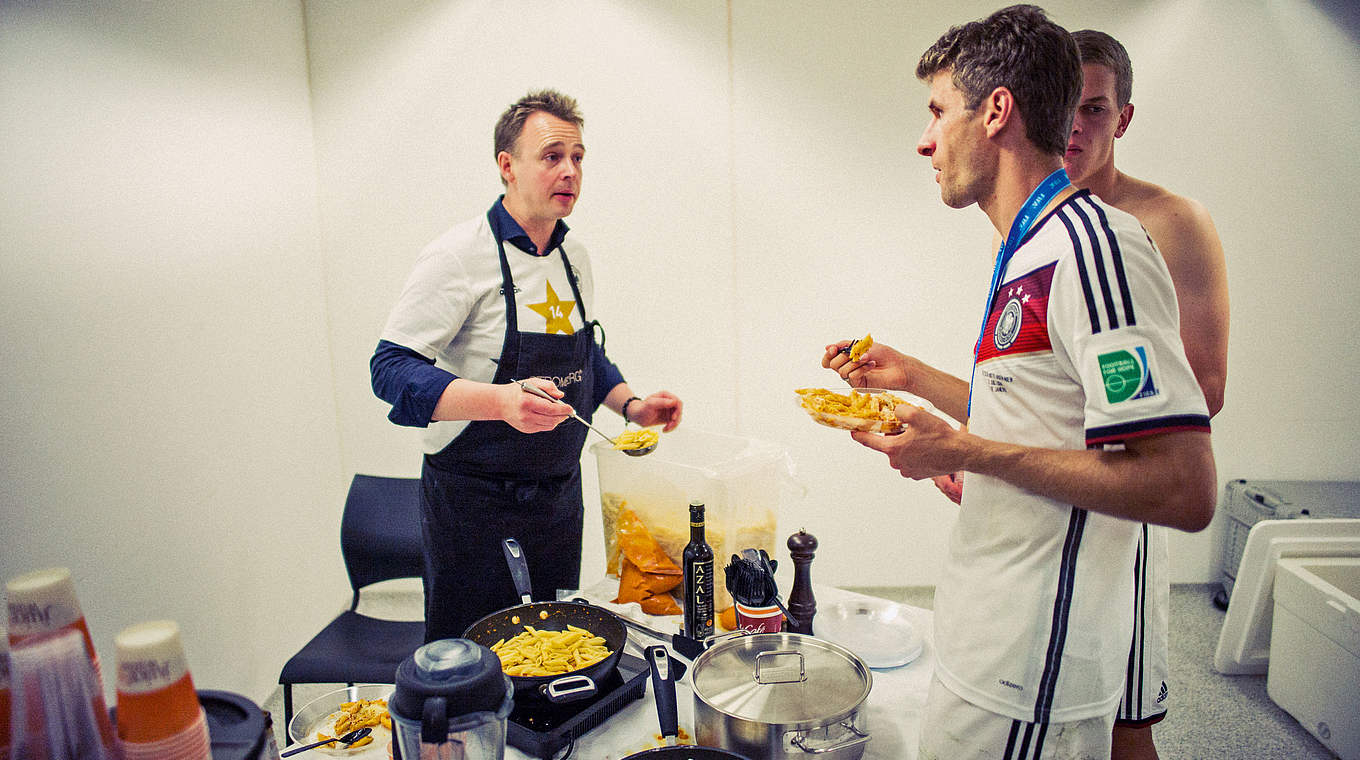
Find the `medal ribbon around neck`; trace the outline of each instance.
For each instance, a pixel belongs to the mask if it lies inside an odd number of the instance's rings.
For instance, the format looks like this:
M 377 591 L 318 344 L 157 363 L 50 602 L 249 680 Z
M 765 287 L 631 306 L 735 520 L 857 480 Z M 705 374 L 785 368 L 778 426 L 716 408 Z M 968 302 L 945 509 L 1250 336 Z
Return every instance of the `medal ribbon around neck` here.
M 1008 234 L 997 254 L 991 283 L 974 352 L 974 364 L 969 386 L 968 412 L 970 416 L 977 360 L 988 320 L 1003 276 L 1012 257 L 1043 211 L 1053 199 L 1070 186 L 1070 180 L 1064 168 L 1059 168 L 1047 177 L 1031 193 L 1012 223 Z

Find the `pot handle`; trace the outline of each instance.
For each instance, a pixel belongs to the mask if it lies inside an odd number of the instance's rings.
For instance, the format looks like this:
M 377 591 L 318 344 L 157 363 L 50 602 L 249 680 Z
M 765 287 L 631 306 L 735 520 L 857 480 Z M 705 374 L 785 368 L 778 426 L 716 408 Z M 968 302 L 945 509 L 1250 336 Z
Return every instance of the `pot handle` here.
M 785 683 L 799 683 L 807 680 L 804 654 L 799 650 L 772 650 L 761 652 L 756 655 L 754 677 L 756 682 L 762 685 L 767 685 Z M 792 665 L 783 665 L 774 658 L 798 657 L 796 674 Z
M 849 731 L 853 737 L 828 747 L 807 747 L 805 736 L 797 733 L 790 739 L 790 743 L 807 754 L 815 755 L 832 753 L 868 742 L 870 734 L 860 730 L 851 723 L 841 723 L 840 725 Z

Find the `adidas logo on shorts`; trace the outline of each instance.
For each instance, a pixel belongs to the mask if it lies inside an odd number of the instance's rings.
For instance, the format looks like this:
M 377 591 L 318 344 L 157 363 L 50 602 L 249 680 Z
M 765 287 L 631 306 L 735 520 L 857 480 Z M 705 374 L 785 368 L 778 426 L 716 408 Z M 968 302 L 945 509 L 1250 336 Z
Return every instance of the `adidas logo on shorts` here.
M 1156 701 L 1159 704 L 1165 701 L 1168 696 L 1168 688 L 1164 680 L 1161 684 Z

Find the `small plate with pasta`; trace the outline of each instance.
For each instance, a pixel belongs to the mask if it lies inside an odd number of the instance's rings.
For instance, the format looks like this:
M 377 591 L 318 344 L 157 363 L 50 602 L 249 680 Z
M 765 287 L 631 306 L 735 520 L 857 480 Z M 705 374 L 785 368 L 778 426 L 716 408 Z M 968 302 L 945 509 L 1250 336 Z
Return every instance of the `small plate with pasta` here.
M 844 430 L 874 432 L 889 435 L 902 432 L 904 426 L 897 418 L 893 410 L 898 404 L 908 404 L 934 412 L 934 408 L 928 401 L 907 393 L 873 388 L 848 388 L 843 391 L 810 387 L 796 389 L 799 406 L 815 421 L 826 426 Z
M 308 703 L 295 714 L 288 727 L 290 738 L 297 743 L 309 743 L 340 735 L 356 728 L 371 727 L 374 731 L 359 743 L 347 748 L 323 745 L 312 751 L 325 755 L 355 759 L 388 757 L 388 746 L 392 741 L 391 720 L 387 710 L 387 700 L 393 689 L 392 685 L 362 684 L 326 693 Z

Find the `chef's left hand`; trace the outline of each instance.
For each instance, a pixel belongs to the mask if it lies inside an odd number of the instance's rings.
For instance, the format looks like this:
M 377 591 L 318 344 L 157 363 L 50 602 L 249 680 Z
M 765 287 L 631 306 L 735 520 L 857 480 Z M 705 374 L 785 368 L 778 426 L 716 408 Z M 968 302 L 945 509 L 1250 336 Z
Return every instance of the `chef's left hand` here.
M 963 488 L 963 472 L 956 472 L 944 475 L 936 476 L 931 479 L 939 491 L 943 494 L 951 501 L 957 505 L 961 505 L 961 500 Z
M 955 472 L 962 469 L 962 453 L 961 442 L 963 434 L 932 413 L 910 404 L 898 404 L 893 413 L 905 426 L 902 433 L 887 436 L 868 432 L 852 432 L 852 438 L 863 445 L 886 454 L 892 467 L 908 478 L 919 480 Z
M 642 427 L 647 427 L 664 424 L 661 432 L 669 432 L 675 429 L 681 421 L 683 404 L 679 398 L 669 391 L 658 391 L 629 406 L 629 421 Z

